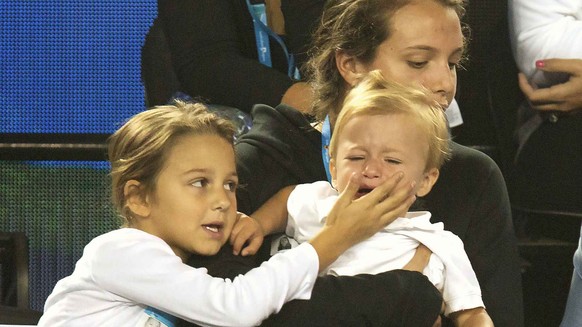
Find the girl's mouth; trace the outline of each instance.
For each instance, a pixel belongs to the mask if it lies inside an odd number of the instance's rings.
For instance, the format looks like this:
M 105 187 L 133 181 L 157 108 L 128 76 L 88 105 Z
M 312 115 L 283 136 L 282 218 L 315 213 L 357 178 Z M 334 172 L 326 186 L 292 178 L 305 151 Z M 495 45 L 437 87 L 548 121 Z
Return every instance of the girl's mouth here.
M 218 233 L 222 228 L 223 226 L 220 224 L 206 224 L 201 226 L 203 227 L 203 228 L 214 233 Z

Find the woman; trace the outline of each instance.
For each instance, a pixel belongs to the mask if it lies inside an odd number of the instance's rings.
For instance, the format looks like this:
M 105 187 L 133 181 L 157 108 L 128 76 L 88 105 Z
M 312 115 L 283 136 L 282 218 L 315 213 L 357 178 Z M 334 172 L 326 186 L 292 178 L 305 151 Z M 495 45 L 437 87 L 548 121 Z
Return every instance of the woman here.
M 314 37 L 308 69 L 315 96 L 314 111 L 318 125 L 314 129 L 307 119 L 294 109 L 283 104 L 276 107 L 256 106 L 253 112 L 253 129 L 241 139 L 236 146 L 239 178 L 242 186 L 238 193 L 239 210 L 252 214 L 266 201 L 285 186 L 327 179 L 324 161 L 325 145 L 346 91 L 358 82 L 360 76 L 373 69 L 380 69 L 385 77 L 401 83 L 419 83 L 433 92 L 435 98 L 444 108 L 453 100 L 456 87 L 456 68 L 463 59 L 464 39 L 460 19 L 464 12 L 462 0 L 412 0 L 396 1 L 374 0 L 331 0 L 326 3 L 321 21 Z M 509 201 L 505 184 L 499 168 L 488 156 L 453 142 L 451 160 L 444 165 L 439 179 L 430 194 L 416 203 L 416 209 L 423 208 L 433 212 L 435 221 L 443 221 L 446 229 L 455 233 L 462 239 L 481 286 L 486 307 L 496 326 L 523 326 L 521 281 L 515 236 L 513 231 Z M 324 117 L 329 117 L 329 125 L 325 122 Z

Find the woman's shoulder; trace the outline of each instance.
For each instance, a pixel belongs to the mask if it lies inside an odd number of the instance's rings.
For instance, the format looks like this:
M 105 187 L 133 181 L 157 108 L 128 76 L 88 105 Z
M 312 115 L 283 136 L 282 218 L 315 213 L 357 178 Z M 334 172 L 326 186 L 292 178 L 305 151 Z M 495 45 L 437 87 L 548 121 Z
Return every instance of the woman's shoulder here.
M 253 128 L 256 124 L 267 123 L 270 125 L 274 123 L 279 124 L 284 124 L 294 126 L 300 128 L 311 127 L 311 123 L 309 117 L 291 106 L 284 104 L 280 104 L 274 107 L 264 104 L 257 104 L 252 109 L 251 113 L 253 120 Z M 311 130 L 315 131 L 312 127 Z
M 508 200 L 506 186 L 504 177 L 498 165 L 493 159 L 483 152 L 454 142 L 451 146 L 452 150 L 452 158 L 444 164 L 440 171 L 441 173 L 433 189 L 427 197 L 435 199 L 437 207 L 439 201 L 454 202 L 467 209 L 466 204 L 474 204 L 491 201 L 501 202 L 507 206 Z M 450 201 L 442 198 L 452 197 Z
M 240 137 L 236 144 L 237 156 L 249 160 L 259 156 L 261 157 L 270 156 L 274 158 L 286 167 L 291 162 L 300 162 L 305 161 L 317 163 L 317 159 L 321 156 L 321 133 L 312 127 L 309 118 L 302 113 L 287 105 L 281 104 L 275 107 L 271 107 L 267 105 L 255 105 L 252 112 L 253 123 L 250 131 Z M 252 155 L 253 158 L 246 158 Z
M 499 167 L 495 161 L 490 156 L 479 150 L 453 142 L 451 142 L 451 147 L 452 155 L 449 161 L 446 162 L 443 168 L 448 169 L 454 168 L 456 170 L 462 169 L 464 171 L 479 171 L 484 173 L 488 172 L 488 173 L 500 171 Z

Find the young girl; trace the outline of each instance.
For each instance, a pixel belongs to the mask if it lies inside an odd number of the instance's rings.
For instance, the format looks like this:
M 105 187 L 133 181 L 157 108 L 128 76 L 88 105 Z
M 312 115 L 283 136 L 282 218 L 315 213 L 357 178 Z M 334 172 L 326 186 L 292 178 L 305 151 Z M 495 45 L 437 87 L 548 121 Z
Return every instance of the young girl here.
M 358 187 L 353 180 L 321 232 L 309 242 L 283 254 L 275 256 L 261 266 L 231 281 L 208 276 L 205 269 L 192 268 L 184 263 L 190 254 L 214 255 L 228 239 L 234 224 L 242 216 L 236 212 L 235 192 L 238 182 L 235 166 L 233 143 L 233 127 L 229 122 L 208 112 L 203 105 L 179 103 L 175 106 L 160 107 L 137 114 L 111 136 L 109 147 L 109 159 L 111 163 L 113 204 L 125 220 L 123 228 L 98 236 L 87 245 L 72 274 L 58 282 L 45 304 L 45 312 L 38 326 L 172 326 L 174 316 L 203 325 L 222 326 L 232 325 L 241 326 L 256 325 L 291 299 L 309 299 L 318 273 L 354 244 L 372 235 L 395 219 L 397 214 L 414 201 L 410 185 L 399 185 L 401 175 L 385 183 L 363 201 L 350 202 Z

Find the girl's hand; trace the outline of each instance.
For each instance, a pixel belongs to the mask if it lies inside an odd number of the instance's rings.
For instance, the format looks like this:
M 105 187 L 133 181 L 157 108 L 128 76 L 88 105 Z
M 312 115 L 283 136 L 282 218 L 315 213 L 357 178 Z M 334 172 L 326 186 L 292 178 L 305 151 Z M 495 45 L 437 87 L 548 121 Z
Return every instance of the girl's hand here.
M 416 198 L 413 193 L 413 189 L 414 185 L 405 185 L 400 182 L 403 176 L 403 172 L 398 172 L 389 178 L 382 184 L 369 193 L 357 199 L 353 199 L 359 188 L 361 176 L 352 175 L 351 179 L 327 217 L 326 225 L 333 226 L 346 230 L 346 237 L 351 238 L 357 243 L 373 235 L 405 213 Z
M 264 239 L 264 232 L 261 226 L 256 220 L 245 214 L 238 212 L 237 220 L 230 236 L 230 242 L 233 247 L 233 252 L 236 256 L 240 253 L 243 256 L 252 255 L 256 253 L 262 244 Z
M 399 172 L 389 178 L 381 185 L 368 194 L 357 199 L 354 199 L 360 184 L 359 178 L 353 174 L 346 188 L 340 195 L 336 203 L 328 215 L 323 229 L 310 242 L 319 255 L 320 272 L 334 261 L 346 250 L 355 244 L 373 235 L 395 220 L 399 216 L 406 212 L 416 198 L 413 190 L 415 185 L 407 185 L 400 183 L 404 173 Z

